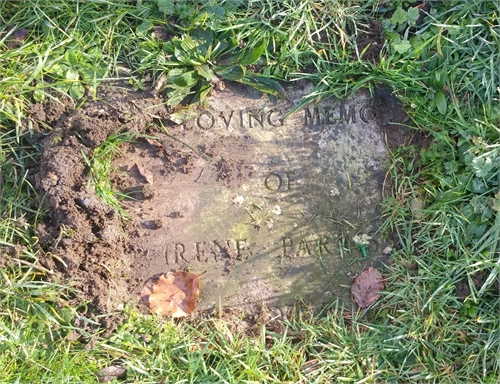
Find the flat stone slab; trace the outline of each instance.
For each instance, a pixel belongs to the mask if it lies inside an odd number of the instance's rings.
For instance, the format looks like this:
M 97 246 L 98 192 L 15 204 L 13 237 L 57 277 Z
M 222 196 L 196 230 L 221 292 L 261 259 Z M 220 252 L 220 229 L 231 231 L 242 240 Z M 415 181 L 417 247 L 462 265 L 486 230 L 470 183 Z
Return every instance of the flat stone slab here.
M 285 116 L 313 88 L 309 84 L 287 88 L 289 100 L 280 100 L 250 89 L 225 90 L 210 97 L 207 109 L 195 111 L 181 110 L 174 117 L 185 121 L 126 148 L 113 165 L 119 170 L 113 180 L 115 186 L 134 198 L 125 201 L 125 207 L 132 220 L 126 229 L 133 240 L 136 254 L 135 273 L 139 284 L 159 272 L 182 269 L 202 274 L 200 309 L 207 309 L 217 305 L 244 306 L 265 304 L 279 307 L 293 304 L 298 298 L 313 304 L 325 303 L 336 297 L 349 297 L 350 279 L 382 255 L 383 242 L 376 232 L 380 223 L 380 206 L 387 154 L 383 136 L 377 124 L 368 91 L 359 93 L 347 100 L 328 99 Z M 366 259 L 356 243 L 365 240 Z

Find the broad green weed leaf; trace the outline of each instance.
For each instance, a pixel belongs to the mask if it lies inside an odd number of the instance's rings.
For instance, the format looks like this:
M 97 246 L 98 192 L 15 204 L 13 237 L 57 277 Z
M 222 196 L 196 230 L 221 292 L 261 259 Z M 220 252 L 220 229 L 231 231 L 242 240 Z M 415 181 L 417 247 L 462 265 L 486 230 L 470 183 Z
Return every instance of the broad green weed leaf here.
M 199 74 L 195 71 L 187 71 L 180 69 L 174 69 L 168 72 L 167 79 L 167 83 L 172 84 L 178 87 L 183 88 L 189 88 L 193 87 L 197 83 L 199 79 Z
M 409 41 L 407 39 L 403 39 L 402 41 L 399 39 L 395 40 L 393 40 L 391 44 L 396 51 L 397 52 L 401 54 L 402 54 L 406 53 L 410 48 L 411 50 L 411 45 Z
M 244 65 L 249 65 L 253 64 L 258 61 L 264 50 L 267 45 L 267 44 L 266 40 L 263 40 L 260 44 L 250 49 L 246 50 L 238 61 L 239 64 Z
M 273 80 L 261 75 L 255 74 L 249 74 L 239 81 L 261 91 L 262 92 L 278 96 L 286 99 L 287 97 L 285 90 L 282 87 L 279 82 Z
M 475 171 L 477 177 L 482 178 L 487 177 L 491 172 L 494 164 L 493 163 L 491 158 L 489 157 L 475 157 L 472 161 L 472 165 Z
M 195 69 L 199 75 L 205 78 L 206 80 L 211 81 L 217 79 L 217 77 L 214 73 L 208 66 L 209 65 L 203 65 L 199 66 L 195 66 Z
M 79 75 L 78 71 L 72 69 L 68 69 L 66 72 L 66 79 L 69 80 L 75 81 L 79 80 Z
M 156 0 L 159 11 L 163 13 L 168 16 L 173 14 L 175 11 L 174 0 Z
M 467 227 L 465 236 L 468 238 L 472 237 L 481 238 L 484 234 L 487 228 L 486 224 L 477 225 L 476 223 L 472 223 L 468 226 Z
M 167 93 L 168 98 L 167 105 L 171 106 L 175 106 L 181 103 L 190 93 L 188 88 L 180 88 Z
M 245 68 L 240 65 L 233 65 L 235 66 L 220 67 L 216 67 L 214 68 L 214 72 L 221 77 L 228 80 L 236 81 L 240 81 L 245 75 Z
M 456 188 L 453 190 L 449 190 L 445 192 L 441 193 L 437 196 L 437 201 L 440 203 L 448 203 L 460 200 L 464 195 L 464 191 L 460 188 Z
M 207 8 L 207 12 L 208 12 L 218 17 L 219 18 L 223 18 L 226 13 L 226 11 L 224 7 L 218 6 L 212 6 Z
M 181 48 L 177 47 L 175 47 L 174 50 L 174 55 L 177 60 L 182 63 L 187 63 L 188 59 L 187 55 L 186 54 Z M 202 63 L 198 64 L 201 65 L 201 64 Z
M 206 59 L 210 56 L 212 43 L 214 36 L 214 32 L 209 29 L 205 29 L 197 28 L 190 33 L 197 45 L 196 51 L 199 55 Z
M 196 94 L 190 102 L 190 103 L 194 104 L 195 103 L 203 103 L 206 99 L 212 90 L 212 86 L 209 84 L 204 84 L 196 93 Z
M 80 54 L 73 49 L 67 49 L 65 53 L 65 58 L 73 67 L 78 65 L 80 60 Z
M 37 83 L 33 91 L 33 97 L 36 102 L 40 102 L 44 100 L 45 99 L 44 86 L 42 83 Z
M 84 96 L 85 92 L 85 90 L 83 86 L 80 82 L 75 82 L 70 86 L 69 91 L 71 97 L 76 100 L 80 99 Z
M 198 45 L 198 43 L 193 40 L 189 35 L 184 35 L 180 43 L 180 47 L 183 49 L 186 54 L 192 53 L 197 49 Z
M 137 27 L 136 32 L 143 35 L 147 33 L 150 30 L 153 25 L 154 24 L 150 21 L 144 21 Z
M 435 103 L 436 106 L 439 112 L 444 115 L 446 113 L 447 107 L 446 97 L 442 91 L 438 91 L 436 94 L 434 99 Z
M 190 55 L 186 51 L 179 47 L 175 47 L 174 50 L 174 55 L 178 61 L 184 64 L 195 65 L 201 65 L 203 64 L 202 60 L 198 60 Z M 196 54 L 196 52 L 192 51 L 191 52 L 192 54 Z
M 415 25 L 416 22 L 419 17 L 419 12 L 418 8 L 414 7 L 410 7 L 407 12 L 408 24 L 411 25 Z
M 228 42 L 226 41 L 222 41 L 218 40 L 215 46 L 212 50 L 211 56 L 215 58 L 216 58 L 220 55 L 226 52 L 226 49 L 230 46 Z
M 401 7 L 398 7 L 391 18 L 391 22 L 395 24 L 404 24 L 407 20 L 407 13 Z

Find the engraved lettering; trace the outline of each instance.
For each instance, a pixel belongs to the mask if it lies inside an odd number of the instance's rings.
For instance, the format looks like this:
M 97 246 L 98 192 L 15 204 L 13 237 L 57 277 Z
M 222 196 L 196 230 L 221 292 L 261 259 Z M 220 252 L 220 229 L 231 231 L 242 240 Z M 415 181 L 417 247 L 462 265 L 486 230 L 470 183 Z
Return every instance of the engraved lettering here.
M 330 251 L 327 247 L 327 246 L 329 243 L 328 238 L 325 236 L 320 236 L 317 242 L 319 254 L 330 253 Z
M 325 124 L 331 124 L 338 123 L 342 117 L 334 116 L 334 112 L 336 110 L 332 107 L 326 107 L 325 110 Z
M 318 125 L 322 124 L 322 122 L 320 116 L 320 112 L 318 107 L 314 107 L 313 109 L 313 113 L 311 115 L 311 110 L 307 105 L 304 109 L 305 113 L 305 125 L 310 125 L 310 124 L 314 125 Z
M 350 105 L 349 107 L 349 111 L 347 112 L 345 108 L 345 105 L 340 105 L 340 122 L 344 122 L 345 124 L 349 124 L 349 120 L 353 121 L 352 122 L 352 123 L 356 123 L 355 109 L 354 105 Z
M 272 115 L 275 114 L 279 114 L 279 110 L 274 109 L 269 112 L 267 119 L 268 124 L 275 127 L 282 126 L 283 126 L 284 122 L 285 121 L 281 118 L 280 118 L 273 120 Z
M 281 187 L 283 183 L 282 180 L 281 176 L 276 173 L 272 172 L 264 179 L 264 184 L 266 188 L 272 191 L 278 191 Z
M 360 110 L 359 115 L 360 113 L 360 117 L 363 122 L 369 122 L 375 119 L 375 114 L 373 108 L 370 106 L 363 106 Z
M 241 110 L 239 111 L 240 121 L 240 126 L 241 128 L 245 128 L 244 124 L 243 113 L 245 111 Z
M 293 172 L 285 172 L 285 190 L 289 190 L 290 188 L 291 181 L 291 177 L 289 177 L 295 173 Z
M 174 244 L 168 243 L 165 250 L 165 256 L 166 264 L 168 265 L 173 264 L 177 263 L 176 262 L 174 255 Z
M 162 246 L 157 249 L 152 250 L 150 249 L 146 250 L 145 255 L 145 260 L 143 260 L 147 263 L 150 263 L 155 260 L 159 260 L 163 257 L 165 261 L 165 264 L 168 265 L 169 261 L 167 257 L 167 251 L 165 246 Z
M 259 123 L 262 128 L 263 128 L 264 119 L 264 115 L 262 113 L 259 120 L 259 115 L 253 112 L 250 112 L 248 113 L 249 117 L 249 127 L 253 129 L 252 118 Z
M 214 117 L 211 113 L 207 112 L 203 112 L 203 113 L 199 115 L 196 121 L 199 128 L 206 130 L 210 129 L 214 126 L 215 122 L 215 118 Z
M 236 248 L 237 258 L 241 260 L 243 257 L 243 252 L 246 247 L 246 239 L 244 240 L 237 240 L 235 241 L 236 245 Z
M 184 259 L 185 246 L 181 243 L 175 243 L 175 249 L 174 254 L 175 262 L 178 263 L 182 261 L 186 262 L 187 260 Z
M 214 259 L 215 262 L 222 261 L 228 257 L 229 257 L 229 252 L 225 245 L 224 246 L 224 242 L 219 242 L 218 240 L 214 240 L 216 241 L 213 241 L 214 247 L 213 251 Z
M 293 239 L 290 237 L 283 237 L 282 240 L 282 255 L 283 257 L 292 256 L 293 250 Z
M 196 242 L 195 244 L 196 254 L 195 259 L 199 261 L 200 262 L 207 262 L 208 260 L 208 256 L 207 258 L 205 254 L 206 246 L 206 242 Z
M 311 252 L 309 246 L 307 242 L 304 238 L 301 238 L 301 240 L 298 246 L 297 255 L 297 256 L 302 257 L 302 256 L 306 257 L 307 256 L 311 256 Z
M 221 118 L 222 118 L 226 128 L 229 128 L 229 126 L 231 122 L 233 115 L 234 111 L 231 111 L 227 119 L 226 118 L 223 112 L 220 113 Z
M 327 107 L 324 109 L 325 123 L 325 124 L 329 124 L 333 122 L 330 121 L 330 118 L 333 118 L 333 115 L 331 113 L 334 109 L 331 107 Z

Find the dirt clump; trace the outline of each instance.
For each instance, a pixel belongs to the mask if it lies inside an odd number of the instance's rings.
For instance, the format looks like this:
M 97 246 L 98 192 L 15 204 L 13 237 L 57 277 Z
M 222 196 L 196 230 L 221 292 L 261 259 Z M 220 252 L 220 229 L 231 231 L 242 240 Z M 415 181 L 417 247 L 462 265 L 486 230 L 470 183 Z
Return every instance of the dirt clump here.
M 42 198 L 42 203 L 47 212 L 42 223 L 37 226 L 37 233 L 41 246 L 47 251 L 40 262 L 46 268 L 55 272 L 55 277 L 76 282 L 76 287 L 98 312 L 108 313 L 120 308 L 120 304 L 128 298 L 127 284 L 133 260 L 122 232 L 122 223 L 115 210 L 98 197 L 93 186 L 89 182 L 89 171 L 83 157 L 92 158 L 92 151 L 112 133 L 124 130 L 140 133 L 153 118 L 142 112 L 143 108 L 156 104 L 157 100 L 145 98 L 115 89 L 104 89 L 95 102 L 87 103 L 77 110 L 66 114 L 64 105 L 49 104 L 43 108 L 39 104 L 31 107 L 31 120 L 50 125 L 52 133 L 43 140 L 43 152 L 35 178 L 35 185 Z M 168 118 L 168 114 L 163 106 L 150 108 L 150 113 Z

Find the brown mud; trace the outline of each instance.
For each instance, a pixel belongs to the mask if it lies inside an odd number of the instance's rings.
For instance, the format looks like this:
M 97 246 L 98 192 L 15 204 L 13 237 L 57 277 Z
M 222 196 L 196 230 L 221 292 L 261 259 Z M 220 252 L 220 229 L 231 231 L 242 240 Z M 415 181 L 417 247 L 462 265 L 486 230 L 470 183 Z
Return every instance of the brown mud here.
M 28 125 L 39 138 L 44 133 L 42 154 L 34 180 L 46 213 L 42 223 L 37 226 L 37 235 L 44 252 L 41 261 L 43 267 L 53 272 L 50 277 L 58 281 L 72 281 L 80 293 L 79 299 L 87 299 L 93 311 L 106 314 L 121 312 L 125 303 L 138 305 L 136 294 L 146 282 L 142 277 L 149 270 L 154 271 L 149 256 L 148 244 L 168 243 L 170 239 L 157 238 L 156 230 L 165 226 L 183 225 L 183 208 L 181 203 L 170 206 L 158 206 L 155 197 L 164 192 L 156 188 L 155 179 L 171 180 L 176 182 L 169 193 L 182 195 L 184 204 L 196 190 L 183 190 L 182 176 L 213 183 L 221 187 L 240 185 L 253 175 L 253 167 L 246 165 L 254 150 L 253 140 L 237 140 L 228 136 L 217 136 L 194 147 L 185 144 L 195 141 L 197 131 L 179 128 L 171 120 L 171 111 L 157 98 L 148 93 L 139 93 L 116 87 L 102 87 L 95 101 L 88 101 L 76 110 L 70 110 L 62 104 L 32 105 Z M 99 198 L 89 180 L 89 169 L 83 157 L 91 158 L 93 150 L 112 134 L 125 131 L 137 134 L 136 141 L 121 146 L 121 154 L 115 157 L 111 179 L 113 188 L 126 196 L 121 205 L 130 216 L 130 220 L 122 220 L 114 209 Z M 405 127 L 407 118 L 397 100 L 388 89 L 381 88 L 376 91 L 373 106 L 378 125 L 383 131 L 390 146 L 406 145 L 413 133 Z M 223 253 L 227 261 L 224 273 L 231 273 L 231 259 L 236 257 L 229 248 L 217 244 L 217 249 L 205 249 L 217 256 Z M 201 169 L 197 164 L 204 156 L 214 160 L 208 168 Z M 110 317 L 103 325 L 111 329 L 119 319 Z M 47 126 L 52 131 L 47 136 Z M 229 207 L 225 214 L 231 214 Z

